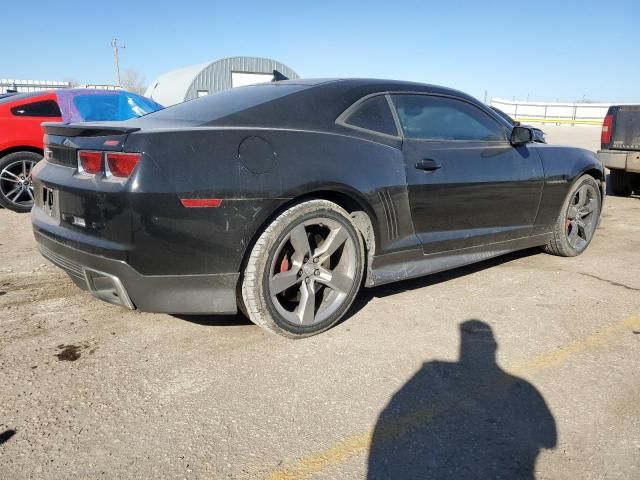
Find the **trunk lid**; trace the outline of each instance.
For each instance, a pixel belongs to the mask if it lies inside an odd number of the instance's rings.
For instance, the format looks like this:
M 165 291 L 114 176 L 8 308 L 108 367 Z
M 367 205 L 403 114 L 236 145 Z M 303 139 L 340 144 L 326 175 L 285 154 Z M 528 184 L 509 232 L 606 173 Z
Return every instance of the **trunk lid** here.
M 110 258 L 125 259 L 132 242 L 132 213 L 130 207 L 130 179 L 111 179 L 100 173 L 93 175 L 82 174 L 78 168 L 78 152 L 82 150 L 105 152 L 122 152 L 128 135 L 140 129 L 126 125 L 122 122 L 112 123 L 96 123 L 67 124 L 59 123 L 44 123 L 45 160 L 36 166 L 33 173 L 34 187 L 34 226 L 47 223 L 50 236 L 73 246 L 75 242 L 84 245 L 84 250 L 97 252 Z M 74 242 L 68 242 L 71 237 Z
M 45 149 L 44 156 L 50 163 L 77 168 L 77 150 L 121 151 L 129 134 L 140 129 L 136 127 L 96 123 L 76 124 L 68 124 L 47 122 L 42 124 L 45 134 Z
M 640 105 L 634 106 L 618 106 L 613 113 L 614 114 L 610 148 L 620 150 L 640 150 Z

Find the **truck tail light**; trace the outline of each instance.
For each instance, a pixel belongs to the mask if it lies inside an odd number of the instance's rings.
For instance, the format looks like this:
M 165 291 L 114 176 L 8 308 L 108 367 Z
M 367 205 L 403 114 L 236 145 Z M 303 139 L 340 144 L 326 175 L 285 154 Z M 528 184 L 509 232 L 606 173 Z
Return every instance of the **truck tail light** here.
M 80 150 L 78 153 L 78 162 L 79 170 L 85 173 L 91 174 L 95 174 L 101 171 L 102 167 L 102 152 L 96 151 L 86 151 Z
M 603 122 L 601 136 L 601 144 L 610 144 L 611 140 L 612 131 L 613 125 L 613 114 L 607 114 Z
M 141 153 L 128 153 L 106 152 L 106 163 L 107 173 L 115 177 L 124 178 L 128 178 L 141 158 Z

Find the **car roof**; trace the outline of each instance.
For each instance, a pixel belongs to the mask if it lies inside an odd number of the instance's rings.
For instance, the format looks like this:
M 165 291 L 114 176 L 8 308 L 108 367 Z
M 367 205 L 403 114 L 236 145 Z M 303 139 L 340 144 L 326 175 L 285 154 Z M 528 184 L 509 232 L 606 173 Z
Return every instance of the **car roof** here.
M 64 89 L 60 89 L 59 91 L 69 92 L 73 94 L 100 93 L 116 94 L 121 93 L 139 95 L 124 89 L 106 89 L 84 88 L 66 88 Z
M 451 94 L 456 96 L 471 97 L 466 93 L 453 89 L 436 85 L 410 81 L 372 78 L 348 78 L 318 78 L 287 80 L 278 81 L 273 83 L 283 84 L 304 85 L 312 87 L 320 87 L 329 84 L 346 90 L 351 89 L 373 89 L 377 91 L 405 91 L 429 93 Z
M 380 79 L 358 78 L 340 78 L 322 79 L 309 79 L 287 80 L 240 88 L 258 88 L 262 85 L 283 86 L 288 85 L 292 87 L 297 86 L 292 92 L 275 100 L 208 123 L 210 125 L 232 125 L 279 126 L 291 128 L 316 128 L 325 130 L 334 128 L 336 118 L 357 101 L 369 95 L 378 93 L 395 92 L 429 93 L 443 95 L 450 95 L 470 101 L 477 105 L 481 103 L 467 94 L 449 88 L 413 82 Z
M 67 94 L 77 95 L 84 94 L 112 94 L 123 93 L 137 95 L 139 95 L 126 90 L 98 89 L 76 88 L 65 88 L 60 90 L 53 89 L 31 92 L 17 93 L 3 94 L 0 98 L 0 103 L 20 102 L 24 100 L 36 100 L 40 97 L 45 97 L 50 98 L 58 92 L 64 92 Z
M 30 92 L 22 93 L 18 93 L 4 97 L 0 98 L 0 104 L 9 104 L 15 102 L 31 101 L 32 100 L 37 101 L 41 97 L 50 98 L 54 91 L 55 90 L 46 90 L 42 91 Z
M 360 99 L 372 94 L 394 92 L 426 93 L 455 96 L 474 103 L 489 112 L 493 116 L 497 116 L 479 101 L 464 93 L 448 88 L 415 82 L 365 78 L 313 78 L 269 82 L 235 88 L 175 105 L 143 117 L 126 121 L 133 127 L 148 128 L 175 128 L 196 126 L 267 127 L 331 131 L 336 129 L 336 119 L 348 108 Z

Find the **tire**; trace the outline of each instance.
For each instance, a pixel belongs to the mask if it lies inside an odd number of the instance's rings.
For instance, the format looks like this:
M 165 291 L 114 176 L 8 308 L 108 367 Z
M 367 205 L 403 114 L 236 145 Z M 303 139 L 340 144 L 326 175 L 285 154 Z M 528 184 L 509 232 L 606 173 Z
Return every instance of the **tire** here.
M 303 338 L 323 332 L 339 322 L 351 306 L 361 285 L 364 267 L 364 246 L 362 238 L 347 212 L 336 204 L 325 200 L 310 200 L 293 206 L 278 216 L 263 232 L 255 244 L 247 261 L 241 282 L 240 310 L 244 312 L 253 323 L 273 333 L 290 338 Z
M 614 195 L 619 196 L 627 197 L 631 195 L 633 191 L 632 175 L 625 171 L 621 170 L 611 170 L 610 174 L 610 178 L 611 190 Z
M 596 180 L 591 175 L 583 175 L 574 184 L 570 190 L 563 204 L 559 215 L 554 227 L 552 237 L 544 248 L 547 253 L 565 257 L 573 257 L 582 253 L 587 247 L 595 234 L 601 210 L 602 201 L 599 186 Z
M 29 212 L 33 205 L 33 185 L 31 177 L 31 171 L 37 162 L 41 160 L 42 156 L 36 153 L 24 151 L 12 153 L 5 156 L 0 159 L 0 205 L 10 210 L 22 213 Z
M 633 190 L 636 195 L 640 195 L 640 173 L 634 173 L 632 179 L 633 186 Z

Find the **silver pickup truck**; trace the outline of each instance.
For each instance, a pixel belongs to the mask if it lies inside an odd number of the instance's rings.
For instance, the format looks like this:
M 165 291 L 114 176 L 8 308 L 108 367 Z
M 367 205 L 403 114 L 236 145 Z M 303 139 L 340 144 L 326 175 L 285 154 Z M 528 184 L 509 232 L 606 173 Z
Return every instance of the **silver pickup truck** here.
M 640 105 L 624 105 L 622 106 L 611 106 L 608 111 L 603 123 L 601 138 L 601 148 L 598 152 L 598 156 L 603 163 L 610 171 L 609 181 L 612 193 L 619 196 L 631 196 L 633 192 L 640 193 Z

